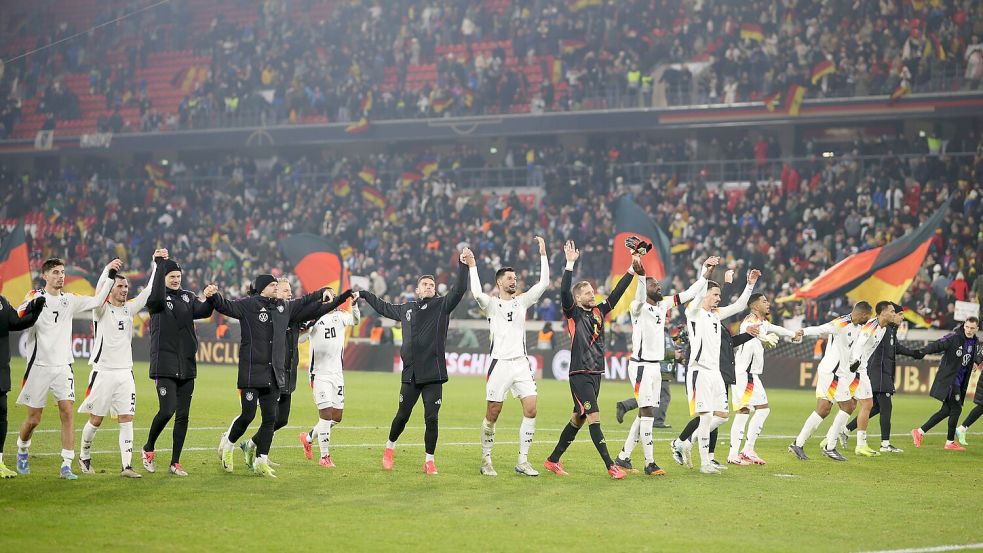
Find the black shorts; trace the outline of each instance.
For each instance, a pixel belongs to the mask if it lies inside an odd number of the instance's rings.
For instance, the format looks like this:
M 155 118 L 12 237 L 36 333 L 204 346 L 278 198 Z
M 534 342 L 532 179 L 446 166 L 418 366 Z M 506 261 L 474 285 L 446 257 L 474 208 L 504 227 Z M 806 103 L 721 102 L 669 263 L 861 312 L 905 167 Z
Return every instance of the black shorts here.
M 581 416 L 598 412 L 598 397 L 602 376 L 600 374 L 574 374 L 569 377 L 569 383 L 573 400 L 573 412 Z

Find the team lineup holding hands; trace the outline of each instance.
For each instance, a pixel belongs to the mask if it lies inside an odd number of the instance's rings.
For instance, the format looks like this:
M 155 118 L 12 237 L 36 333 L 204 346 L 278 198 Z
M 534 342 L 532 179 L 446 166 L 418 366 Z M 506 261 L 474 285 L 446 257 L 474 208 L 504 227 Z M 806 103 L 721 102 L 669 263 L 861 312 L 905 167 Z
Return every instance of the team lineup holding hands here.
M 319 416 L 310 431 L 298 436 L 309 460 L 317 443 L 320 467 L 335 467 L 330 452 L 332 428 L 342 421 L 345 390 L 343 367 L 346 330 L 360 322 L 359 300 L 403 327 L 401 389 L 381 462 L 385 471 L 394 468 L 396 444 L 418 402 L 423 402 L 425 437 L 424 473 L 434 475 L 443 387 L 448 380 L 444 349 L 451 315 L 469 289 L 490 326 L 491 350 L 486 379 L 486 412 L 480 426 L 481 450 L 480 475 L 497 476 L 492 459 L 498 419 L 508 394 L 519 400 L 522 414 L 514 473 L 532 477 L 540 475 L 528 458 L 536 430 L 538 386 L 526 350 L 526 312 L 537 304 L 549 286 L 550 271 L 545 240 L 535 237 L 540 259 L 540 279 L 526 291 L 521 291 L 515 269 L 503 266 L 495 271 L 496 296 L 484 293 L 474 253 L 465 247 L 459 257 L 456 277 L 447 295 L 437 296 L 434 275 L 419 276 L 413 300 L 392 304 L 367 291 L 320 289 L 295 299 L 287 280 L 263 273 L 253 280 L 248 296 L 229 301 L 212 282 L 198 294 L 182 287 L 182 269 L 165 248 L 155 251 L 148 286 L 132 299 L 119 258 L 105 266 L 92 297 L 65 292 L 65 261 L 52 257 L 41 266 L 45 287 L 31 292 L 17 311 L 0 298 L 0 478 L 30 474 L 30 446 L 50 392 L 57 402 L 61 424 L 61 478 L 75 481 L 75 393 L 71 339 L 73 316 L 91 311 L 95 338 L 87 387 L 77 412 L 87 414 L 78 459 L 80 473 L 93 474 L 92 444 L 107 415 L 118 417 L 121 477 L 142 478 L 132 465 L 136 400 L 132 350 L 133 317 L 144 308 L 150 313 L 150 372 L 160 404 L 139 457 L 147 473 L 157 472 L 156 442 L 170 420 L 174 419 L 169 473 L 187 477 L 181 461 L 195 383 L 198 341 L 193 321 L 210 318 L 215 311 L 240 322 L 241 343 L 236 385 L 241 409 L 220 438 L 218 456 L 225 471 L 233 473 L 235 448 L 241 449 L 246 467 L 258 475 L 275 478 L 277 464 L 268 457 L 275 433 L 287 425 L 298 377 L 299 342 L 310 341 L 309 381 Z M 730 465 L 764 465 L 754 447 L 770 411 L 762 379 L 766 353 L 781 337 L 798 342 L 805 336 L 829 337 L 817 378 L 817 406 L 788 450 L 806 461 L 805 443 L 837 404 L 839 409 L 820 447 L 825 456 L 837 461 L 847 460 L 836 448 L 847 444 L 849 430 L 857 429 L 855 454 L 866 456 L 902 452 L 889 442 L 894 355 L 944 354 L 930 393 L 943 407 L 911 435 L 917 448 L 930 428 L 948 419 L 947 449 L 964 449 L 967 427 L 983 414 L 983 390 L 977 390 L 975 410 L 958 426 L 971 370 L 983 361 L 983 347 L 977 338 L 978 319 L 970 318 L 954 332 L 920 350 L 906 348 L 895 339 L 900 307 L 891 302 L 857 303 L 852 312 L 823 325 L 792 331 L 770 323 L 770 300 L 754 290 L 761 273 L 752 268 L 736 302 L 721 307 L 722 286 L 711 278 L 721 259 L 711 256 L 703 262 L 697 281 L 680 293 L 664 295 L 660 281 L 645 274 L 642 257 L 652 246 L 632 236 L 625 244 L 632 252 L 631 263 L 605 300 L 598 302 L 592 283 L 572 280 L 580 253 L 573 241 L 566 241 L 560 291 L 562 310 L 570 340 L 569 384 L 573 411 L 543 467 L 558 476 L 568 475 L 560 460 L 585 424 L 608 476 L 622 480 L 633 469 L 631 455 L 641 443 L 644 475 L 665 475 L 655 459 L 652 428 L 660 397 L 670 321 L 677 307 L 683 309 L 690 348 L 685 386 L 692 420 L 670 446 L 671 457 L 680 465 L 693 467 L 692 445 L 696 442 L 701 474 L 718 474 Z M 629 380 L 638 411 L 622 450 L 612 459 L 602 430 L 598 398 L 605 369 L 605 321 L 635 279 L 639 279 L 629 310 L 632 327 Z M 28 409 L 16 441 L 16 472 L 3 465 L 3 446 L 7 432 L 7 392 L 11 390 L 7 332 L 26 329 L 29 358 L 17 402 Z M 731 407 L 734 412 L 726 464 L 713 458 L 718 428 L 730 419 Z M 881 415 L 882 442 L 879 451 L 867 446 L 868 419 Z M 732 335 L 725 321 L 749 309 L 737 335 Z M 258 411 L 261 421 L 253 436 L 243 440 Z M 734 281 L 733 271 L 726 271 L 724 285 Z M 859 404 L 857 419 L 846 422 Z

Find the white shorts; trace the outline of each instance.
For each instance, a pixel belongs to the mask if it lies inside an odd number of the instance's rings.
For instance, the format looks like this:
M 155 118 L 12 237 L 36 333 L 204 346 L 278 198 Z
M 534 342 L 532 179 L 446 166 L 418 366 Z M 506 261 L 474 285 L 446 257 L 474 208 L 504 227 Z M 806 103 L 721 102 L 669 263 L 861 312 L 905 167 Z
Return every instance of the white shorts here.
M 509 391 L 511 391 L 513 397 L 519 399 L 537 395 L 537 389 L 530 364 L 527 357 L 521 357 L 512 359 L 493 359 L 489 367 L 486 377 L 486 400 L 494 402 L 504 402 Z
M 740 410 L 749 407 L 767 404 L 768 400 L 765 390 L 758 374 L 750 374 L 744 371 L 738 371 L 736 375 L 737 384 L 731 386 L 731 399 L 734 410 Z
M 820 373 L 817 380 L 816 397 L 820 399 L 825 399 L 830 402 L 838 403 L 850 400 L 853 393 L 851 389 L 855 390 L 859 382 L 853 372 L 850 376 L 842 376 L 835 373 Z
M 340 410 L 344 408 L 344 379 L 343 375 L 315 375 L 312 381 L 312 388 L 314 400 L 318 409 L 332 408 Z
M 659 363 L 641 362 L 630 360 L 628 369 L 629 381 L 633 387 L 633 392 L 639 408 L 648 407 L 658 407 L 660 403 L 661 384 L 662 380 L 660 371 L 661 367 Z
M 57 401 L 75 401 L 73 369 L 71 365 L 53 366 L 46 366 L 34 364 L 27 369 L 21 391 L 16 403 L 33 408 L 44 408 L 46 404 L 49 390 L 54 396 Z
M 721 375 L 718 371 L 701 371 L 690 367 L 687 377 L 687 388 L 689 397 L 690 411 L 691 416 L 699 413 L 718 412 L 728 412 L 726 386 Z
M 92 368 L 84 398 L 77 412 L 103 417 L 110 415 L 116 416 L 125 415 L 135 416 L 135 399 L 136 391 L 134 378 L 132 370 L 99 370 Z
M 856 375 L 853 383 L 850 387 L 851 393 L 853 397 L 859 400 L 872 399 L 873 397 L 872 386 L 867 371 L 859 371 Z

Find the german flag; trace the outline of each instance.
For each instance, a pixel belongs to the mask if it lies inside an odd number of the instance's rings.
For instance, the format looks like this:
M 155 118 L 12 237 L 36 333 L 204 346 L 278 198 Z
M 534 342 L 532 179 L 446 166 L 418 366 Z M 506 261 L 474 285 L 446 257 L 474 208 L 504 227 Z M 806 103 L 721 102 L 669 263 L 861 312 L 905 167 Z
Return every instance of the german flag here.
M 26 236 L 23 225 L 18 225 L 0 244 L 0 292 L 14 305 L 18 305 L 27 295 L 32 287 L 32 279 L 29 264 L 29 258 L 26 240 Z
M 550 78 L 552 84 L 555 85 L 559 84 L 563 79 L 564 72 L 563 67 L 563 61 L 559 58 L 555 58 L 552 64 Z
M 563 39 L 559 41 L 559 45 L 561 52 L 565 55 L 573 54 L 587 46 L 587 41 L 580 39 Z
M 166 177 L 166 170 L 161 166 L 154 163 L 147 163 L 145 166 L 145 170 L 148 176 L 153 183 L 155 187 L 165 189 L 171 189 L 175 186 Z
M 370 185 L 375 183 L 377 176 L 377 172 L 374 168 L 364 167 L 358 174 L 361 180 Z
M 429 177 L 432 173 L 438 169 L 439 165 L 437 161 L 431 160 L 425 160 L 417 164 L 416 168 L 419 173 L 425 178 Z
M 464 90 L 462 97 L 465 107 L 473 107 L 474 103 L 474 91 L 469 88 Z
M 773 112 L 776 110 L 777 106 L 781 99 L 781 91 L 772 93 L 764 98 L 764 103 L 769 112 Z
M 351 191 L 351 188 L 348 179 L 344 178 L 337 178 L 333 183 L 333 191 L 335 196 L 341 197 L 345 197 L 349 195 Z
M 946 52 L 941 42 L 935 33 L 932 33 L 926 38 L 923 50 L 923 58 L 930 58 L 933 54 L 941 61 L 945 61 L 947 57 Z
M 345 132 L 349 134 L 360 134 L 368 131 L 370 127 L 370 123 L 366 117 L 363 117 L 357 121 L 350 124 L 345 128 Z
M 671 258 L 669 237 L 648 215 L 642 208 L 626 195 L 618 199 L 615 204 L 614 237 L 614 251 L 612 256 L 610 286 L 612 287 L 622 276 L 631 263 L 631 254 L 624 244 L 627 238 L 634 236 L 653 244 L 654 249 L 641 258 L 646 272 L 646 276 L 663 280 L 671 274 Z M 638 280 L 633 280 L 620 302 L 616 305 L 611 315 L 614 319 L 627 310 L 634 296 Z
M 433 100 L 432 107 L 435 113 L 441 113 L 444 111 L 454 103 L 454 98 L 451 96 L 445 96 L 440 98 Z
M 373 186 L 365 185 L 367 186 L 362 187 L 362 199 L 381 209 L 385 209 L 387 204 L 386 200 L 382 192 Z
M 99 279 L 94 277 L 91 274 L 75 266 L 68 265 L 66 268 L 64 291 L 78 295 L 89 296 L 94 296 L 96 291 L 93 283 Z
M 293 271 L 298 277 L 305 291 L 311 292 L 326 286 L 330 286 L 339 292 L 349 288 L 349 276 L 346 271 L 340 251 L 335 243 L 328 238 L 308 233 L 294 234 L 281 242 L 281 248 L 285 256 L 293 266 Z
M 900 100 L 904 96 L 911 92 L 911 86 L 904 84 L 899 84 L 891 95 L 889 101 L 889 105 L 892 105 Z
M 742 23 L 740 29 L 740 35 L 742 39 L 747 39 L 754 40 L 759 42 L 763 41 L 764 37 L 762 29 L 760 25 L 756 23 Z
M 815 65 L 812 70 L 810 81 L 815 86 L 821 78 L 827 75 L 835 73 L 835 64 L 830 60 L 823 60 Z
M 794 116 L 798 116 L 800 112 L 800 108 L 805 94 L 806 89 L 802 86 L 797 85 L 793 85 L 789 87 L 786 97 L 788 100 L 788 104 L 786 114 Z
M 403 172 L 400 178 L 400 185 L 404 187 L 411 185 L 422 180 L 423 176 L 419 173 L 415 171 L 407 171 Z
M 925 259 L 932 238 L 942 222 L 949 207 L 948 199 L 926 222 L 912 232 L 884 246 L 851 255 L 823 272 L 804 286 L 795 291 L 791 297 L 782 299 L 812 299 L 821 300 L 846 294 L 853 301 L 867 301 L 874 305 L 881 300 L 899 303 Z
M 360 111 L 364 116 L 368 116 L 373 106 L 373 94 L 370 90 L 362 99 L 360 103 Z

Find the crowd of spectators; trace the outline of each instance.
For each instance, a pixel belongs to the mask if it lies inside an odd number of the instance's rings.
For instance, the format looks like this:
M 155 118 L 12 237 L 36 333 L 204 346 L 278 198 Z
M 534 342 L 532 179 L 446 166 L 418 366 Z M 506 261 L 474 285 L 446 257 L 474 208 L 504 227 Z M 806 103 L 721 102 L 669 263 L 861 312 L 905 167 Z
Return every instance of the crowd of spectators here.
M 228 6 L 251 6 L 256 16 L 243 23 L 217 16 L 203 32 L 193 33 L 196 11 L 208 0 L 174 0 L 63 42 L 80 30 L 39 9 L 28 10 L 19 33 L 38 37 L 35 47 L 52 46 L 8 65 L 0 84 L 0 94 L 8 103 L 0 117 L 0 139 L 13 129 L 22 99 L 44 96 L 38 108 L 58 119 L 74 117 L 70 100 L 56 103 L 59 76 L 68 73 L 88 73 L 90 94 L 105 95 L 107 114 L 124 106 L 140 106 L 140 121 L 125 122 L 130 131 L 321 120 L 346 121 L 532 111 L 758 101 L 793 84 L 806 86 L 808 97 L 887 95 L 904 86 L 916 92 L 979 88 L 983 74 L 983 6 L 970 0 L 898 0 L 809 2 L 793 0 L 536 0 L 499 1 L 399 0 L 388 2 L 335 2 L 328 18 L 314 20 L 306 15 L 318 1 L 226 0 Z M 197 81 L 175 113 L 160 113 L 154 106 L 146 82 L 135 77 L 154 52 L 188 49 L 211 58 L 207 78 Z M 118 2 L 100 13 L 94 24 L 109 23 L 130 12 Z M 813 71 L 828 59 L 836 71 L 813 80 Z M 413 80 L 422 70 L 426 81 Z
M 954 299 L 980 298 L 983 278 L 980 274 L 982 156 L 975 134 L 945 143 L 946 153 L 931 150 L 936 143 L 898 138 L 859 142 L 831 158 L 812 155 L 764 166 L 746 189 L 723 189 L 710 179 L 681 177 L 665 160 L 700 162 L 700 152 L 711 144 L 652 143 L 639 139 L 617 147 L 566 148 L 517 145 L 496 166 L 511 162 L 529 167 L 531 187 L 515 192 L 466 187 L 461 166 L 483 159 L 477 152 L 414 154 L 373 154 L 369 156 L 280 159 L 227 158 L 211 162 L 171 161 L 162 177 L 149 179 L 146 166 L 63 166 L 58 174 L 19 174 L 0 169 L 5 194 L 0 211 L 3 233 L 22 220 L 40 221 L 28 234 L 34 270 L 50 255 L 66 256 L 73 268 L 93 274 L 112 256 L 120 255 L 130 269 L 145 270 L 155 247 L 167 246 L 185 268 L 185 280 L 194 290 L 216 280 L 232 295 L 244 294 L 246 284 L 258 271 L 292 272 L 278 245 L 292 233 L 311 232 L 334 239 L 352 275 L 366 277 L 376 293 L 393 298 L 412 296 L 418 274 L 435 273 L 441 289 L 451 280 L 458 250 L 466 243 L 475 250 L 488 283 L 491 271 L 504 264 L 515 266 L 526 283 L 536 279 L 534 234 L 546 236 L 556 283 L 535 318 L 555 320 L 563 240 L 574 239 L 584 253 L 577 274 L 606 288 L 612 249 L 613 223 L 609 205 L 622 194 L 632 194 L 682 251 L 674 255 L 671 288 L 682 289 L 695 277 L 695 265 L 709 254 L 721 255 L 741 275 L 751 266 L 763 269 L 763 288 L 775 297 L 785 296 L 829 266 L 853 253 L 886 244 L 918 226 L 948 197 L 952 207 L 904 301 L 936 325 L 950 326 Z M 775 309 L 777 317 L 804 316 L 813 321 L 844 310 L 845 297 L 818 303 L 787 303 Z M 768 138 L 728 141 L 722 151 L 767 150 Z M 427 176 L 409 181 L 395 180 L 423 164 L 434 163 Z M 365 190 L 380 190 L 385 202 L 374 201 Z

